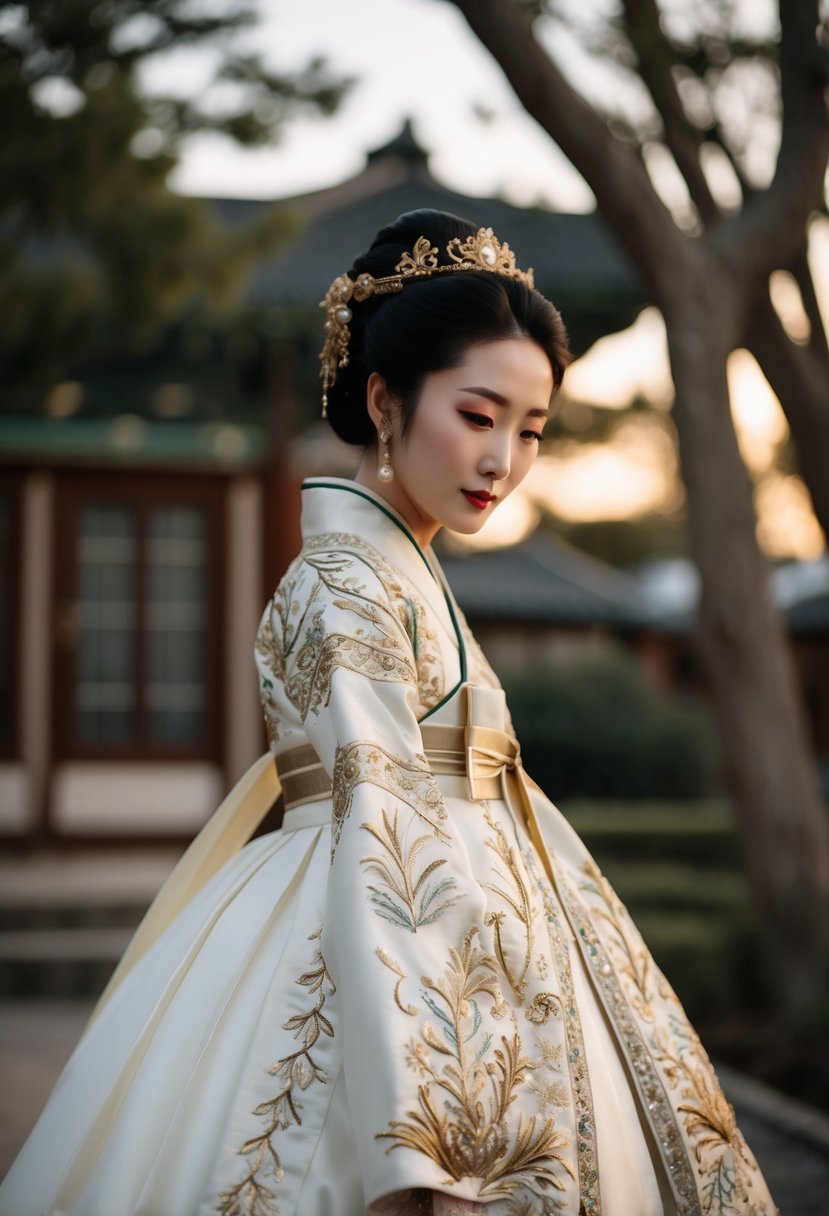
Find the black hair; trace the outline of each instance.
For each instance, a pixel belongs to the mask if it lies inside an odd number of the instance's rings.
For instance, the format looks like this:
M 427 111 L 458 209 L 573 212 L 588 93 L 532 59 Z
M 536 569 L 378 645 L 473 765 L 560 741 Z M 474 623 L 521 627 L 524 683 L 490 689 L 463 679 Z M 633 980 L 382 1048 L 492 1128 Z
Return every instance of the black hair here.
M 380 373 L 390 392 L 400 399 L 403 434 L 411 422 L 425 376 L 459 365 L 467 348 L 486 342 L 519 337 L 535 341 L 547 355 L 553 372 L 554 390 L 558 389 L 570 358 L 565 327 L 556 308 L 544 296 L 519 281 L 487 271 L 438 274 L 406 285 L 400 293 L 351 302 L 349 364 L 338 370 L 336 380 L 328 394 L 328 418 L 337 436 L 349 443 L 367 446 L 377 438 L 366 407 L 366 384 L 371 372 Z M 366 272 L 377 278 L 395 273 L 395 267 L 405 252 L 411 252 L 418 238 L 424 236 L 438 251 L 438 264 L 452 264 L 445 249 L 452 238 L 474 236 L 480 227 L 453 215 L 428 208 L 405 213 L 378 233 L 368 252 L 357 258 L 348 273 L 352 279 Z

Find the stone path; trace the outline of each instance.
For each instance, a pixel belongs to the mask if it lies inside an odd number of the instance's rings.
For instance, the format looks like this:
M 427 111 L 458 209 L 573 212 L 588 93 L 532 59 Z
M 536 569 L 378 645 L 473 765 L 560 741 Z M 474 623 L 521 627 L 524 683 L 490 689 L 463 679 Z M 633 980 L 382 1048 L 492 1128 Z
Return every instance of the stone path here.
M 717 1070 L 725 1090 L 736 1110 L 739 1126 L 758 1159 L 783 1216 L 829 1216 L 829 1118 L 721 1065 Z M 84 1026 L 93 1002 L 89 1000 L 47 1001 L 5 999 L 0 1002 L 0 1173 L 4 1174 L 37 1117 Z

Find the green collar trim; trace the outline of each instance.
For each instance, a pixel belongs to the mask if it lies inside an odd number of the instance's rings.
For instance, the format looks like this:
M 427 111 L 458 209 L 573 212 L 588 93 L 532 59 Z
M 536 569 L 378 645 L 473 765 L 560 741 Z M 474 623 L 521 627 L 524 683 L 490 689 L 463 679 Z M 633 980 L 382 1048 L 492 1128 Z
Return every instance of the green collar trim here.
M 309 480 L 302 484 L 301 489 L 328 488 L 354 494 L 370 503 L 390 519 L 395 525 L 409 540 L 426 566 L 432 578 L 437 581 L 436 576 L 422 549 L 406 525 L 388 508 L 381 503 L 378 499 L 355 486 L 337 482 L 322 480 Z

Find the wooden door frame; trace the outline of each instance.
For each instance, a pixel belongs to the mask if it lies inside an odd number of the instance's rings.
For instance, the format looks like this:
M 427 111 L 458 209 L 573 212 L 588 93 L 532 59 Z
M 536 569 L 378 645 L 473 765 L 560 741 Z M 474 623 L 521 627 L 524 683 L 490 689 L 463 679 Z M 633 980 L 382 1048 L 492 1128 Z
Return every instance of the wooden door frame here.
M 226 710 L 223 654 L 226 617 L 223 589 L 227 567 L 226 532 L 227 476 L 131 470 L 60 470 L 55 473 L 54 519 L 52 568 L 54 590 L 51 615 L 52 719 L 51 764 L 69 761 L 180 762 L 214 760 L 220 766 L 226 784 L 225 727 Z M 139 583 L 144 566 L 145 523 L 151 505 L 163 503 L 199 503 L 207 507 L 208 531 L 206 652 L 210 659 L 207 678 L 207 737 L 203 747 L 164 748 L 152 745 L 124 746 L 105 749 L 79 746 L 72 735 L 76 682 L 76 649 L 62 653 L 56 642 L 62 604 L 77 602 L 77 564 L 76 549 L 81 503 L 97 496 L 136 503 L 139 513 Z M 146 680 L 146 657 L 139 641 L 139 686 L 143 688 Z M 139 614 L 143 614 L 142 586 L 138 585 Z

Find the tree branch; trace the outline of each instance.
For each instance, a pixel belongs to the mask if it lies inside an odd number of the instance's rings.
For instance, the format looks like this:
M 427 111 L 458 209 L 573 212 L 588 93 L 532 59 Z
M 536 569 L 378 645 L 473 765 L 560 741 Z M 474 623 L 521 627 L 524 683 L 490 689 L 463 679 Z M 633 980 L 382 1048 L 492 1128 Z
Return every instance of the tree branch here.
M 750 278 L 763 277 L 770 269 L 786 264 L 798 248 L 809 214 L 820 206 L 829 147 L 829 130 L 825 94 L 827 79 L 825 58 L 819 54 L 816 33 L 819 23 L 818 0 L 778 0 L 781 27 L 780 62 L 782 113 L 781 143 L 773 180 L 766 190 L 753 192 L 740 214 L 721 224 L 713 237 L 719 253 L 727 259 L 735 271 Z
M 448 0 L 461 11 L 475 35 L 496 60 L 525 109 L 549 134 L 595 192 L 600 210 L 647 281 L 651 296 L 658 304 L 675 273 L 675 265 L 687 239 L 679 231 L 653 187 L 642 162 L 630 147 L 614 137 L 602 117 L 565 81 L 564 76 L 536 40 L 525 16 L 513 0 Z
M 688 119 L 671 70 L 676 61 L 674 49 L 662 29 L 656 0 L 623 0 L 626 32 L 637 57 L 638 71 L 662 120 L 664 140 L 688 188 L 691 199 L 705 225 L 712 225 L 722 218 L 722 212 L 712 194 L 699 159 L 702 136 Z

